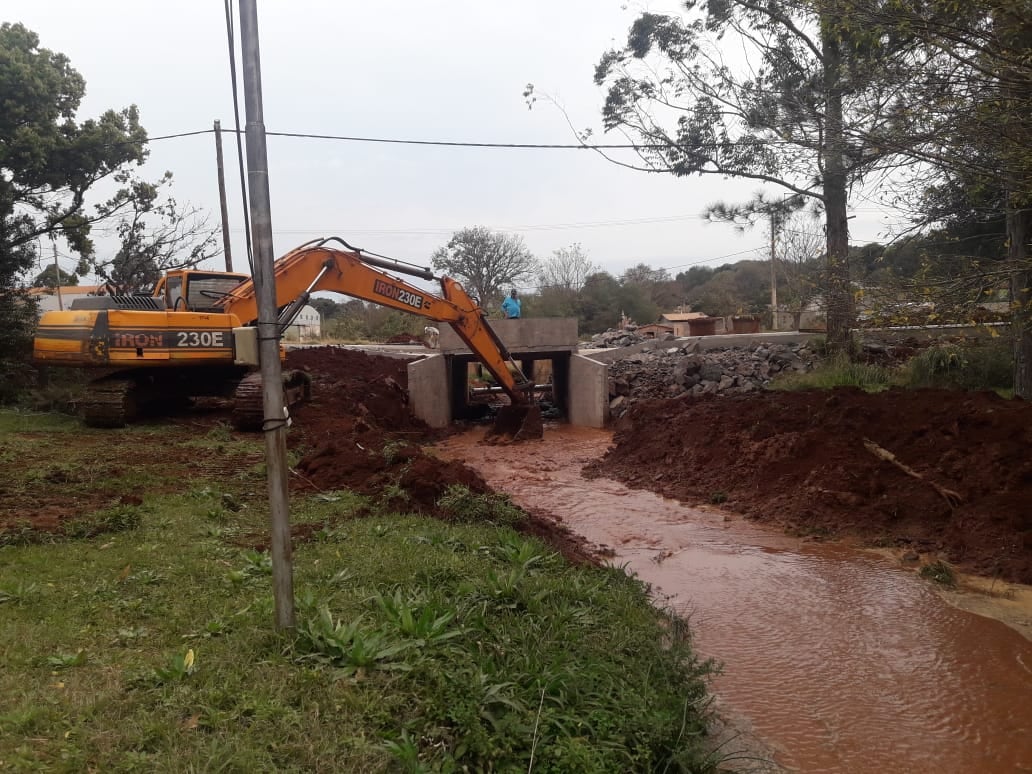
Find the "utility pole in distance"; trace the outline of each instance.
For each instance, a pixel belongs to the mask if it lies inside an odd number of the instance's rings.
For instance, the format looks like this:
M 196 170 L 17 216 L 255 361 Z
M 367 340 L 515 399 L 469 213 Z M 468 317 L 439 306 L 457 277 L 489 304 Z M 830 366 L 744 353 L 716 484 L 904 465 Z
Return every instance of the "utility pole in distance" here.
M 769 213 L 770 221 L 770 280 L 771 290 L 772 330 L 778 330 L 778 312 L 777 289 L 776 262 L 776 238 L 777 230 L 779 226 L 778 222 L 779 214 L 776 209 L 771 209 Z
M 228 210 L 225 179 L 221 130 L 220 121 L 214 120 L 214 131 L 216 148 L 217 170 L 221 215 L 221 221 L 226 271 L 232 273 L 233 269 L 228 219 Z
M 263 381 L 264 431 L 266 446 L 267 480 L 270 506 L 271 550 L 276 626 L 281 629 L 293 628 L 295 624 L 292 569 L 292 558 L 287 480 L 286 439 L 287 423 L 284 409 L 277 315 L 273 244 L 265 126 L 263 115 L 257 9 L 257 0 L 239 0 L 240 23 L 246 122 L 246 140 L 249 198 L 258 307 L 258 329 L 260 368 Z
M 63 302 L 61 292 L 62 281 L 58 258 L 58 250 L 57 250 L 56 241 L 53 245 L 53 253 L 55 280 L 55 290 L 58 300 L 59 310 L 64 311 Z

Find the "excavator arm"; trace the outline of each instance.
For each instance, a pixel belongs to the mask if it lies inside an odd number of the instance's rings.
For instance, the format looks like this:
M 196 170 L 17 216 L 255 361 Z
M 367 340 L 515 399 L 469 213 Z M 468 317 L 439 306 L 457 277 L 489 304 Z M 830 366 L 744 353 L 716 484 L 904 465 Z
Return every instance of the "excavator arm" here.
M 287 324 L 314 291 L 332 291 L 451 325 L 457 334 L 489 371 L 515 407 L 530 403 L 528 391 L 533 385 L 513 361 L 507 349 L 490 326 L 482 309 L 457 281 L 446 277 L 436 278 L 426 269 L 364 255 L 341 242 L 348 250 L 327 246 L 327 239 L 300 246 L 277 260 L 274 269 L 277 308 L 282 309 L 281 320 Z M 256 322 L 258 316 L 256 290 L 253 280 L 248 279 L 221 298 L 219 304 L 224 311 L 235 315 L 244 323 Z M 441 296 L 436 296 L 388 273 L 384 269 L 440 282 Z

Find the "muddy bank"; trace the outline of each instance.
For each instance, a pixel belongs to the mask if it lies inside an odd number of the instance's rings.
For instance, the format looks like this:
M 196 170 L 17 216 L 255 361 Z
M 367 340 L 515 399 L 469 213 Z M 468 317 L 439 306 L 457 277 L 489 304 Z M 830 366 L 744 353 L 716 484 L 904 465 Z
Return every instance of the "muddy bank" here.
M 924 553 L 933 552 L 969 571 L 1014 582 L 1032 583 L 1032 457 L 1032 405 L 1002 399 L 994 394 L 931 390 L 891 390 L 874 395 L 851 389 L 829 391 L 767 392 L 743 396 L 653 401 L 637 405 L 617 423 L 614 444 L 603 459 L 587 466 L 587 475 L 606 476 L 689 503 L 709 503 L 810 536 L 855 535 L 874 545 L 906 547 Z M 873 453 L 865 440 L 888 452 L 919 478 Z
M 410 413 L 407 386 L 407 360 L 330 347 L 317 347 L 289 351 L 286 367 L 303 369 L 313 377 L 312 400 L 296 408 L 289 446 L 302 454 L 290 482 L 296 492 L 344 489 L 375 497 L 381 506 L 407 513 L 420 513 L 448 521 L 455 516 L 439 502 L 452 485 L 462 486 L 479 495 L 493 491 L 478 473 L 460 461 L 444 461 L 426 454 L 422 445 L 444 438 L 448 432 L 432 429 Z M 578 563 L 596 562 L 590 545 L 544 513 L 532 511 L 518 529 L 546 541 L 569 560 Z

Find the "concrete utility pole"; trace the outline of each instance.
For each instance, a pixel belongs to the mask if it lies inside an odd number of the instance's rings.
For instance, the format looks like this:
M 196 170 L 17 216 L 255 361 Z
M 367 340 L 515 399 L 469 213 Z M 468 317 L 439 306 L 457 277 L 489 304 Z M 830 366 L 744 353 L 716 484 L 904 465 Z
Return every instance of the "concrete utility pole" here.
M 55 272 L 55 290 L 58 300 L 59 310 L 63 311 L 63 303 L 61 291 L 62 282 L 60 269 L 58 261 L 58 251 L 55 243 L 53 246 L 54 272 Z
M 770 212 L 770 256 L 771 288 L 772 330 L 778 330 L 777 288 L 776 271 L 776 238 L 778 213 L 773 208 Z
M 215 140 L 216 148 L 217 170 L 221 213 L 221 221 L 226 271 L 231 273 L 233 269 L 228 219 L 228 210 L 224 169 L 221 129 L 219 120 L 214 120 L 214 127 Z
M 240 25 L 246 122 L 246 140 L 249 198 L 254 256 L 255 283 L 257 288 L 259 353 L 263 387 L 264 423 L 268 490 L 270 503 L 271 551 L 276 628 L 293 628 L 295 624 L 289 508 L 287 492 L 286 425 L 279 347 L 272 228 L 265 127 L 263 115 L 257 8 L 257 0 L 239 0 Z

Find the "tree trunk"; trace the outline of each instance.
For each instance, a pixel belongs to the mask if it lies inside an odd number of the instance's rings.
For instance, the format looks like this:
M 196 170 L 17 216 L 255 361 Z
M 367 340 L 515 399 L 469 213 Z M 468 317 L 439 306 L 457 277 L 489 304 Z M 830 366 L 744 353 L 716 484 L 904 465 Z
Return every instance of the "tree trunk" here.
M 847 212 L 847 177 L 844 164 L 844 143 L 841 71 L 842 57 L 837 36 L 840 20 L 837 4 L 832 0 L 822 14 L 821 27 L 826 100 L 825 113 L 825 139 L 822 151 L 824 204 L 826 213 L 827 262 L 825 286 L 828 341 L 829 349 L 853 354 L 851 333 L 855 318 L 848 259 L 849 246 Z
M 1028 243 L 1032 230 L 1032 213 L 1026 208 L 1011 208 L 1007 216 L 1007 228 L 1009 244 L 1008 258 L 1012 267 L 1011 282 L 1012 327 L 1014 339 L 1014 395 L 1028 400 L 1032 399 L 1032 271 L 1028 263 Z
M 1003 162 L 1008 193 L 1006 220 L 1008 243 L 1008 258 L 1011 274 L 1011 315 L 1014 344 L 1014 395 L 1028 400 L 1032 398 L 1032 267 L 1029 263 L 1029 240 L 1032 235 L 1032 167 L 1029 162 L 1028 147 L 1031 136 L 1028 127 L 1028 107 L 1032 92 L 1032 74 L 1026 65 L 1001 67 L 999 82 L 1002 99 L 998 105 L 1001 110 L 1000 132 L 1001 146 L 999 155 Z M 998 41 L 1005 49 L 1014 52 L 1014 60 L 1028 63 L 1031 52 L 1032 24 L 1023 5 L 1006 3 L 993 8 L 993 19 Z

